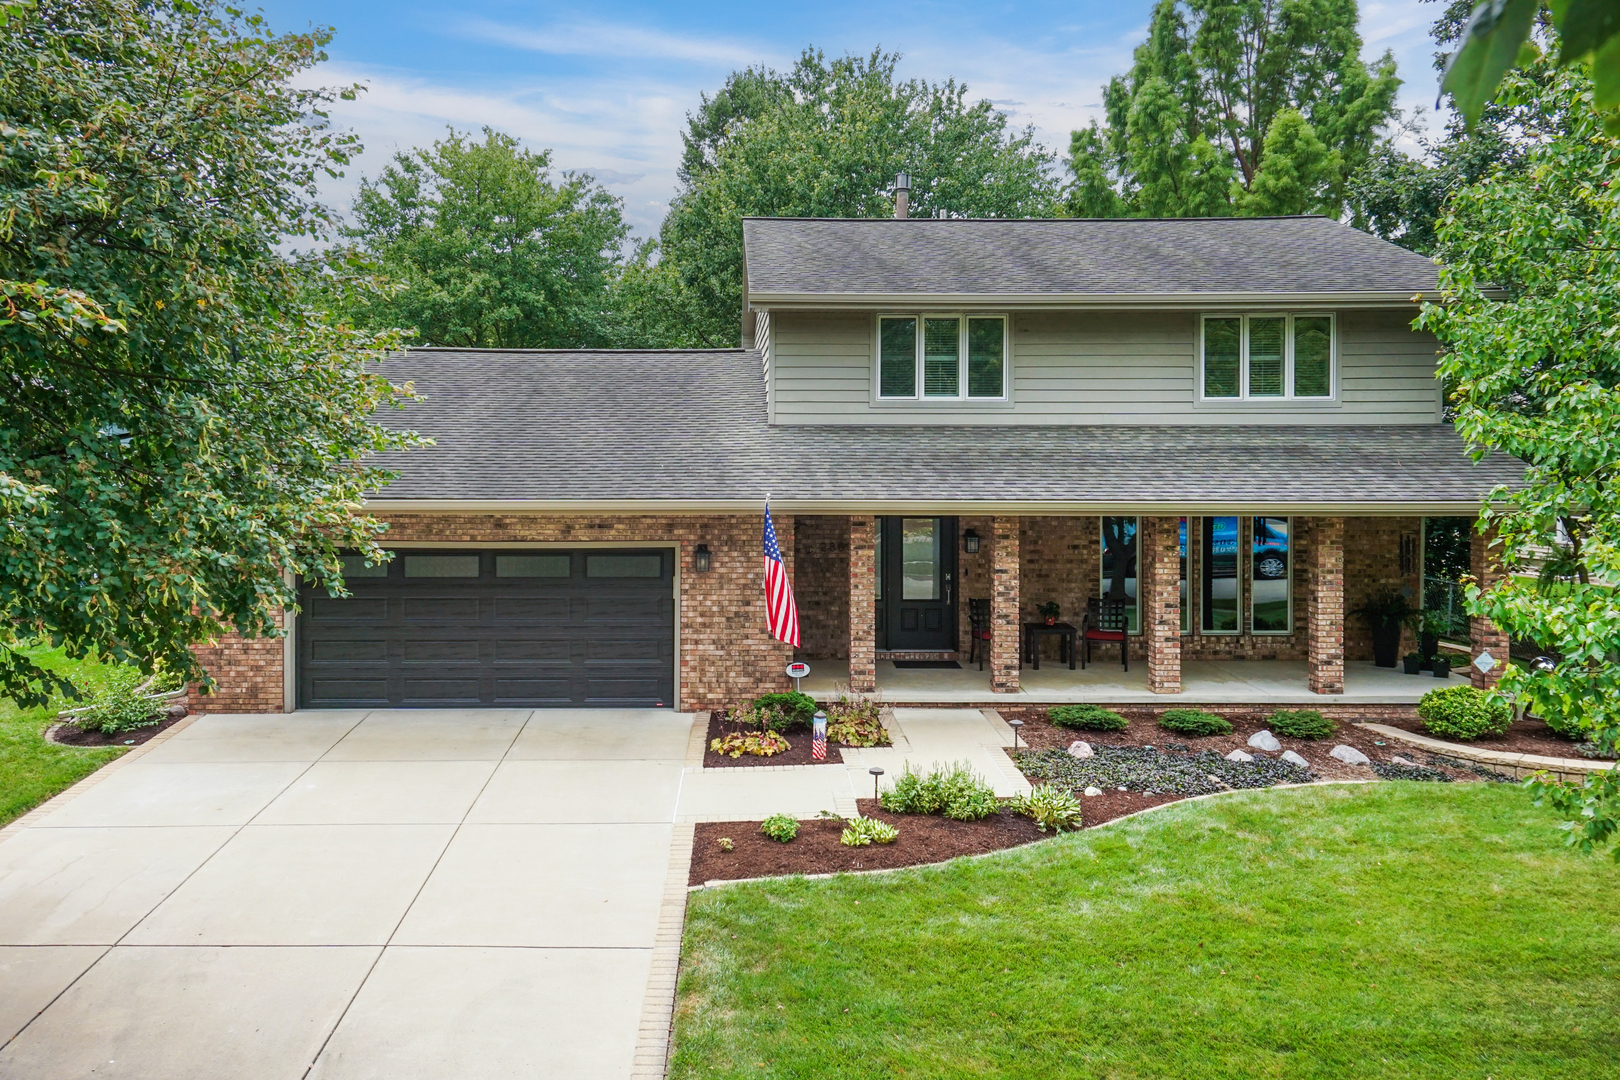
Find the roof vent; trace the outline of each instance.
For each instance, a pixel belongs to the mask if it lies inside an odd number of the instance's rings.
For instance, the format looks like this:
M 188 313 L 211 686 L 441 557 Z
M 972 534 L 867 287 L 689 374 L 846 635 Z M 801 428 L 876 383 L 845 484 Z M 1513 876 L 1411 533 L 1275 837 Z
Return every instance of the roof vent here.
M 895 184 L 895 205 L 894 216 L 898 219 L 908 218 L 910 183 L 909 175 L 905 172 L 899 172 L 896 177 Z

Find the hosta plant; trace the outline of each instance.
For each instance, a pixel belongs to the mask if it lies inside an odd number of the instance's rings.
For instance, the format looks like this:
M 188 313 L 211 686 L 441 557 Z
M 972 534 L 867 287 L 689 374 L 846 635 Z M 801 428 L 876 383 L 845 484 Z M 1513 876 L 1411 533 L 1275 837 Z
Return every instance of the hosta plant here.
M 854 847 L 867 846 L 873 843 L 884 844 L 894 842 L 899 834 L 896 827 L 878 819 L 859 816 L 845 819 L 845 826 L 840 838 L 841 845 Z
M 781 843 L 791 842 L 796 837 L 799 827 L 798 821 L 790 815 L 782 814 L 775 814 L 766 818 L 761 824 L 761 832 L 769 838 Z
M 1011 804 L 1015 811 L 1032 819 L 1041 831 L 1062 831 L 1080 828 L 1082 820 L 1082 807 L 1070 789 L 1052 783 L 1034 786 L 1029 793 L 1015 797 Z

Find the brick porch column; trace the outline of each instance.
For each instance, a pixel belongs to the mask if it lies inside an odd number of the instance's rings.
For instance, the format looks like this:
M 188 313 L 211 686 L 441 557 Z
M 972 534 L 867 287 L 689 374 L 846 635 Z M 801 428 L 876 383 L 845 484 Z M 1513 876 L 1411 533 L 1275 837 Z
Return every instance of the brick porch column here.
M 1309 691 L 1319 694 L 1344 694 L 1344 622 L 1345 618 L 1344 563 L 1345 520 L 1341 517 L 1313 518 L 1310 539 L 1310 564 L 1307 621 L 1307 662 Z
M 1486 619 L 1470 617 L 1470 678 L 1473 686 L 1482 689 L 1492 689 L 1500 678 L 1510 647 L 1508 635 Z M 1470 538 L 1470 573 L 1483 592 L 1492 588 L 1505 576 L 1501 562 L 1496 533 L 1493 529 L 1483 534 L 1476 531 Z M 1497 664 L 1487 673 L 1481 671 L 1471 662 L 1487 650 Z
M 1147 654 L 1148 686 L 1153 693 L 1174 694 L 1182 692 L 1181 668 L 1179 528 L 1179 519 L 1172 517 L 1143 517 L 1142 524 L 1141 552 L 1143 560 L 1143 629 Z
M 1020 688 L 1021 650 L 1020 577 L 1020 518 L 999 515 L 993 519 L 991 639 L 990 648 L 992 693 L 1017 693 Z
M 851 692 L 864 693 L 875 691 L 875 518 L 870 516 L 851 516 L 849 520 L 849 683 Z

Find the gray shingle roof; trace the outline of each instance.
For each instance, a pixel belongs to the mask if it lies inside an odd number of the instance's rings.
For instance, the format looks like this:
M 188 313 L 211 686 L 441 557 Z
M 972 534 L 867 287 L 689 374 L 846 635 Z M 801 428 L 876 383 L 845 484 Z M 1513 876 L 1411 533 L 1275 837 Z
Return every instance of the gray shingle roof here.
M 1400 299 L 1437 288 L 1437 266 L 1430 260 L 1329 218 L 1313 217 L 1194 219 L 902 219 L 744 219 L 748 298 L 759 303 L 773 297 L 938 295 L 1132 297 L 1250 293 L 1323 296 L 1377 293 Z
M 745 350 L 670 352 L 475 351 L 422 348 L 384 367 L 393 379 L 411 378 L 428 400 L 384 421 L 432 435 L 438 445 L 382 459 L 401 474 L 379 500 L 667 501 L 714 504 L 758 500 L 770 491 L 785 506 L 977 502 L 1085 505 L 1159 504 L 1196 511 L 1216 504 L 1259 511 L 1286 506 L 1432 507 L 1452 503 L 1463 513 L 1496 484 L 1515 481 L 1522 471 L 1513 460 L 1496 455 L 1476 466 L 1448 426 L 1022 426 L 1016 427 L 770 426 L 766 417 L 760 356 Z

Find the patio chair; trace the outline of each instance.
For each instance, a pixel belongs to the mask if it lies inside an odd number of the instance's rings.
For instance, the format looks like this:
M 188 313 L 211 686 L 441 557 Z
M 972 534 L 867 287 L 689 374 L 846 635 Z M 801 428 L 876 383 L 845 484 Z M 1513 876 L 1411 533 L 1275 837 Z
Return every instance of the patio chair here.
M 1128 671 L 1128 653 L 1129 619 L 1126 600 L 1119 598 L 1101 599 L 1093 597 L 1088 599 L 1088 609 L 1081 623 L 1082 651 L 1082 669 L 1089 661 L 1093 642 L 1116 642 L 1120 644 L 1123 670 Z
M 991 602 L 989 598 L 969 600 L 970 632 L 970 650 L 969 663 L 977 659 L 981 672 L 984 668 L 985 654 L 989 652 L 991 639 Z M 980 642 L 984 643 L 981 649 Z

